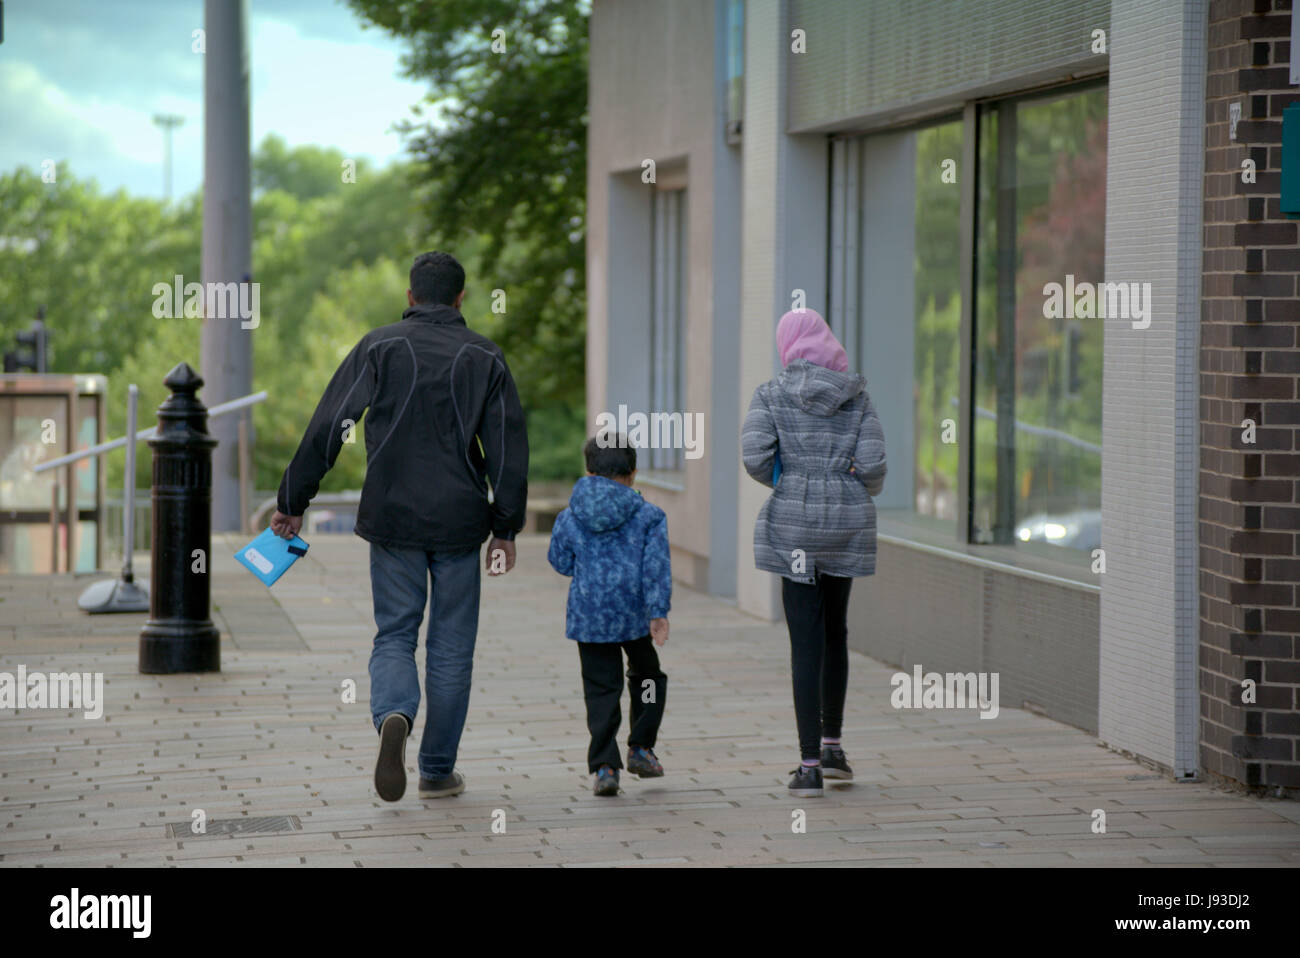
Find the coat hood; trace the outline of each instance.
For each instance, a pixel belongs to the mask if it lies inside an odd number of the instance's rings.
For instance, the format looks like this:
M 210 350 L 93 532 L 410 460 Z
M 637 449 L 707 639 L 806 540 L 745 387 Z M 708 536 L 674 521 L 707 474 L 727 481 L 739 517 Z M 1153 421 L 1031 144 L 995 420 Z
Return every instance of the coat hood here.
M 865 390 L 866 382 L 862 376 L 853 373 L 837 371 L 813 364 L 803 359 L 793 359 L 777 379 L 777 386 L 792 397 L 802 410 L 810 414 L 822 417 L 832 416 L 844 405 L 854 399 Z
M 618 528 L 634 515 L 644 502 L 640 494 L 631 488 L 609 478 L 598 476 L 585 476 L 576 483 L 568 504 L 575 519 L 590 532 L 603 532 Z

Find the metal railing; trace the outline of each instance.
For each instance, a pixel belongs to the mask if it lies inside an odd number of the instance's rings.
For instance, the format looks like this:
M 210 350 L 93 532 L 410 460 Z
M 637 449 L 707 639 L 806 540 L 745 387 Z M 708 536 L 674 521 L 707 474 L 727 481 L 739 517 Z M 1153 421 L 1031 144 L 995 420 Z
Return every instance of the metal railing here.
M 135 443 L 156 436 L 157 426 L 137 431 L 138 387 L 132 382 L 128 390 L 127 435 L 42 463 L 33 468 L 33 473 L 40 473 L 77 462 L 88 457 L 102 455 L 120 447 L 126 447 L 127 459 L 124 480 L 122 542 L 136 543 L 135 472 Z M 266 400 L 269 394 L 265 390 L 216 405 L 206 410 L 209 418 L 239 411 Z M 52 537 L 55 547 L 52 563 L 53 571 L 57 571 L 57 553 L 59 514 L 59 482 L 55 479 L 51 515 Z M 239 457 L 241 497 L 248 480 L 248 457 L 245 449 Z M 132 550 L 124 548 L 124 576 L 129 580 L 131 576 Z M 240 444 L 247 444 L 246 431 L 240 429 Z M 105 535 L 106 529 L 101 529 L 101 535 Z
M 44 462 L 32 469 L 35 474 L 94 455 L 98 455 L 126 445 L 128 437 L 124 436 L 117 439 L 108 441 L 68 455 Z M 207 412 L 209 418 L 226 414 L 265 401 L 268 397 L 266 390 L 210 407 Z M 144 440 L 153 437 L 157 431 L 157 426 L 135 432 L 136 441 Z M 136 389 L 133 383 L 130 389 Z

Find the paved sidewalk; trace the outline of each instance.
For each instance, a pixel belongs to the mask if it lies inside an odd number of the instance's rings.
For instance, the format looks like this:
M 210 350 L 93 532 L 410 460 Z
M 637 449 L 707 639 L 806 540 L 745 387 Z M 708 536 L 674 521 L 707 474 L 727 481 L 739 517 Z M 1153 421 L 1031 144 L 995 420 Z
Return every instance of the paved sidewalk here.
M 601 866 L 605 865 L 1280 866 L 1300 864 L 1300 810 L 1295 803 L 1240 797 L 1200 784 L 1176 784 L 1096 745 L 1091 736 L 1030 713 L 1006 708 L 991 722 L 970 711 L 896 711 L 889 706 L 889 668 L 854 653 L 844 736 L 857 780 L 822 799 L 791 799 L 783 783 L 797 760 L 784 626 L 761 624 L 716 600 L 676 586 L 671 640 L 661 656 L 670 681 L 659 754 L 669 774 L 660 780 L 628 779 L 618 799 L 595 799 L 585 772 L 586 739 L 576 649 L 562 636 L 565 581 L 545 564 L 545 536 L 522 537 L 517 569 L 502 579 L 486 579 L 473 695 L 459 763 L 469 789 L 457 798 L 421 802 L 413 785 L 396 805 L 380 802 L 371 782 L 376 742 L 368 711 L 367 659 L 372 632 L 366 545 L 352 536 L 318 536 L 309 554 L 270 593 L 233 562 L 234 537 L 214 541 L 214 617 L 223 633 L 223 671 L 218 675 L 144 676 L 136 672 L 137 635 L 145 615 L 87 617 L 74 606 L 87 577 L 25 576 L 0 579 L 0 671 L 103 671 L 106 707 L 99 721 L 58 710 L 0 711 L 0 865 Z M 231 820 L 285 816 L 291 831 L 227 832 Z M 194 810 L 205 813 L 209 834 L 189 833 Z M 1106 812 L 1105 834 L 1091 831 L 1097 808 Z M 406 755 L 413 774 L 419 727 Z M 343 702 L 348 682 L 355 682 L 355 704 Z

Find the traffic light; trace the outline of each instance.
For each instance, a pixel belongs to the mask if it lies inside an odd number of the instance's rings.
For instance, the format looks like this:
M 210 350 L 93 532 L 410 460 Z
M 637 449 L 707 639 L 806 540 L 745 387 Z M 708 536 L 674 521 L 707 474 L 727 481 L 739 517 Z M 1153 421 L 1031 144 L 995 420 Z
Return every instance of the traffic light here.
M 42 318 L 34 320 L 29 330 L 15 335 L 19 349 L 4 352 L 4 369 L 5 373 L 27 371 L 45 374 L 47 367 L 47 349 L 49 332 L 45 326 Z M 44 315 L 42 310 L 39 315 Z

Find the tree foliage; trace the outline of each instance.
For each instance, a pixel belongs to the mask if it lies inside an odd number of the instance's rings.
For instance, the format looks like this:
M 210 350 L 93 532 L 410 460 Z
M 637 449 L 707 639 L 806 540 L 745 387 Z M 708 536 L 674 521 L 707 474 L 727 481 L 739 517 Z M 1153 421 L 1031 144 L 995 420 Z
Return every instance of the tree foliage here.
M 1014 421 L 1053 430 L 1098 445 L 1101 440 L 1101 400 L 1104 321 L 1099 318 L 1049 318 L 1044 311 L 1045 283 L 1065 283 L 1068 274 L 1080 283 L 1100 283 L 1104 277 L 1105 176 L 1107 141 L 1107 100 L 1104 86 L 1016 103 L 1014 263 L 999 266 L 996 203 L 1002 175 L 997 162 L 998 114 L 986 113 L 981 128 L 982 157 L 977 217 L 975 403 L 987 410 L 997 410 L 999 395 L 1014 396 Z M 997 517 L 999 481 L 1014 483 L 1017 520 L 1038 513 L 1060 513 L 1100 507 L 1100 454 L 1054 438 L 1016 429 L 1014 476 L 999 476 L 997 421 L 983 416 L 975 420 L 974 502 L 977 528 L 991 528 Z M 1013 290 L 1014 343 L 999 342 L 999 277 Z M 999 361 L 1014 348 L 1014 376 L 999 383 Z M 1077 389 L 1070 389 L 1070 379 L 1077 378 Z
M 251 162 L 252 184 L 255 192 L 278 190 L 291 194 L 303 200 L 308 200 L 336 192 L 343 182 L 341 175 L 346 158 L 340 150 L 312 145 L 290 148 L 282 138 L 273 133 L 264 138 Z M 368 164 L 363 160 L 356 163 L 357 180 L 361 179 L 368 170 Z
M 591 4 L 578 0 L 348 0 L 362 16 L 410 43 L 403 64 L 406 76 L 430 83 L 426 104 L 398 126 L 406 135 L 420 181 L 429 230 L 448 246 L 477 235 L 483 242 L 469 290 L 505 290 L 506 310 L 491 332 L 506 352 L 526 403 L 580 407 L 584 397 L 585 345 L 585 272 L 584 231 L 586 170 L 587 18 Z
M 434 244 L 410 202 L 414 187 L 409 164 L 397 163 L 379 171 L 359 163 L 355 183 L 341 180 L 341 153 L 312 146 L 288 148 L 274 137 L 264 140 L 252 159 L 257 187 L 253 205 L 253 277 L 260 285 L 260 322 L 253 334 L 253 389 L 269 391 L 270 401 L 253 408 L 255 488 L 274 490 L 325 385 L 345 354 L 370 328 L 397 321 L 406 305 L 407 274 L 413 254 Z M 140 386 L 140 427 L 153 424 L 156 407 L 169 395 L 162 378 L 181 360 L 201 369 L 198 320 L 155 318 L 153 286 L 182 275 L 184 282 L 199 281 L 202 210 L 198 193 L 168 207 L 156 199 L 102 193 L 95 184 L 61 169 L 54 184 L 20 170 L 0 177 L 0 336 L 9 344 L 43 304 L 51 335 L 50 372 L 103 373 L 108 379 L 107 416 L 109 436 L 123 435 L 128 383 Z M 536 480 L 580 475 L 581 412 L 554 401 L 548 405 L 529 404 L 529 426 L 535 438 L 532 475 Z M 364 476 L 363 442 L 345 450 L 321 488 L 327 491 L 359 488 Z M 509 317 L 491 313 L 491 296 L 472 288 L 465 310 L 470 326 L 497 339 Z M 123 455 L 106 456 L 108 489 L 121 489 Z M 469 265 L 478 261 L 484 242 L 471 234 L 458 247 Z M 140 444 L 137 483 L 146 488 L 150 477 L 149 448 Z M 533 394 L 525 374 L 519 374 L 521 393 Z
M 273 400 L 254 410 L 256 483 L 273 489 L 339 356 L 374 324 L 395 321 L 404 306 L 405 273 L 414 254 L 438 246 L 452 249 L 468 268 L 465 319 L 502 346 L 514 372 L 534 436 L 534 479 L 579 475 L 585 399 L 585 194 L 588 2 L 584 0 L 349 0 L 358 14 L 409 42 L 405 72 L 429 84 L 427 100 L 399 127 L 407 136 L 412 161 L 376 170 L 359 161 L 354 182 L 343 182 L 340 151 L 266 138 L 253 157 L 254 280 L 260 284 L 261 323 L 254 336 L 254 389 L 267 389 Z M 198 323 L 153 317 L 154 284 L 200 280 L 202 205 L 198 193 L 169 206 L 154 199 L 108 193 L 60 168 L 55 184 L 22 170 L 0 177 L 0 335 L 10 341 L 43 304 L 52 331 L 51 372 L 103 372 L 109 377 L 109 433 L 122 433 L 127 382 L 139 383 L 143 423 L 166 394 L 160 380 L 182 358 L 198 368 Z M 324 488 L 356 488 L 360 465 L 347 461 L 327 479 Z M 120 482 L 120 457 L 108 457 L 109 483 Z M 147 449 L 141 447 L 140 480 L 148 482 Z
M 202 214 L 194 197 L 170 209 L 154 199 L 129 196 L 124 190 L 105 195 L 94 185 L 61 168 L 54 183 L 46 183 L 36 172 L 20 169 L 0 176 L 0 334 L 8 346 L 16 332 L 27 327 L 39 307 L 46 308 L 46 323 L 52 332 L 48 356 L 51 372 L 107 372 L 120 366 L 141 341 L 155 333 L 152 286 L 158 282 L 171 283 L 174 273 L 198 278 Z

